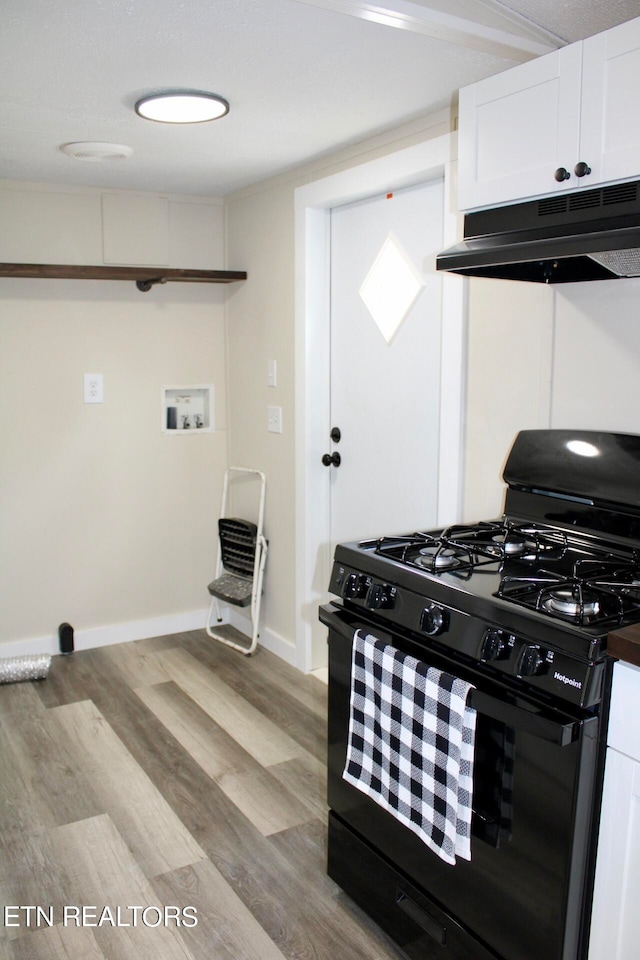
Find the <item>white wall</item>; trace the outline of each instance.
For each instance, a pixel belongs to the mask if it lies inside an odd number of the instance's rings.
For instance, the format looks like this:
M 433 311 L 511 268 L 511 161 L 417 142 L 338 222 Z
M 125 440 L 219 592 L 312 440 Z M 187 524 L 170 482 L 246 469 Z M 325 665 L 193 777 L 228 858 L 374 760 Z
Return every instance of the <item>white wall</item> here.
M 0 514 L 1 642 L 34 641 L 41 650 L 57 636 L 58 624 L 68 620 L 76 629 L 77 647 L 194 626 L 209 601 L 206 587 L 214 571 L 216 526 L 222 477 L 226 464 L 226 399 L 224 301 L 226 286 L 168 283 L 141 294 L 131 282 L 0 278 Z M 1 184 L 0 205 L 4 198 L 0 261 L 64 261 L 78 235 L 87 238 L 88 262 L 100 260 L 100 196 L 90 191 L 58 191 L 54 187 Z M 161 433 L 161 386 L 209 383 L 215 383 L 216 433 L 178 436 Z M 219 201 L 176 201 L 177 228 L 171 230 L 173 266 L 203 266 L 182 262 L 195 235 L 208 242 L 207 266 L 223 266 L 223 209 Z M 83 404 L 84 372 L 101 372 L 104 377 L 104 404 Z
M 478 278 L 469 281 L 467 365 L 467 394 L 465 430 L 463 521 L 474 522 L 499 516 L 503 510 L 504 486 L 501 478 L 506 455 L 516 434 L 520 429 L 549 427 L 550 423 L 551 387 L 553 348 L 553 289 L 547 285 Z
M 472 522 L 501 514 L 505 489 L 501 477 L 504 461 L 517 430 L 529 428 L 571 428 L 640 433 L 640 280 L 614 280 L 550 286 L 534 284 L 475 279 L 470 284 L 467 411 L 466 415 L 464 519 Z
M 254 196 L 250 203 L 235 202 L 227 210 L 230 269 L 238 269 L 237 264 L 243 262 L 248 273 L 248 281 L 233 291 L 228 301 L 228 368 L 230 407 L 230 463 L 262 469 L 267 479 L 265 533 L 269 543 L 261 621 L 261 640 L 293 662 L 293 612 L 291 608 L 294 582 L 292 559 L 294 555 L 294 448 L 293 444 L 294 406 L 293 268 L 294 264 L 293 229 L 293 191 L 267 191 Z M 267 405 L 282 407 L 282 434 L 267 433 Z M 236 495 L 234 509 L 242 516 L 254 520 L 255 506 L 247 491 L 240 501 Z M 267 386 L 268 360 L 275 360 L 277 365 L 277 387 Z
M 594 429 L 618 432 L 640 433 L 640 278 L 567 285 L 557 289 L 551 413 L 552 427 Z

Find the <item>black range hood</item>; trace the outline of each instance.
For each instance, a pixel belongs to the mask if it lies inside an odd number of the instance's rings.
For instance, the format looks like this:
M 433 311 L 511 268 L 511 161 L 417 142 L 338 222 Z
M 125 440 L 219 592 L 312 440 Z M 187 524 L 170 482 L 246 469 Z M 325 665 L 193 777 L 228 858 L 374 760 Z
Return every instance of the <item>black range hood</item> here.
M 523 203 L 470 213 L 464 218 L 464 241 L 437 255 L 436 269 L 466 275 L 545 283 L 570 282 L 640 276 L 640 180 L 589 190 L 581 190 Z

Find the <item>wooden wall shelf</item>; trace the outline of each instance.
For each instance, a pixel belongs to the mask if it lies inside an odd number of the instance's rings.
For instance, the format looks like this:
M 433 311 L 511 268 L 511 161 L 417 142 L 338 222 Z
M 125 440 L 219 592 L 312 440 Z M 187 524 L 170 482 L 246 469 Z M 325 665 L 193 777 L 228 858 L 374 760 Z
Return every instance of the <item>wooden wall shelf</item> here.
M 200 270 L 154 267 L 139 267 L 92 265 L 71 265 L 0 263 L 0 277 L 62 279 L 105 280 L 135 281 L 139 290 L 146 293 L 153 285 L 172 282 L 230 283 L 246 279 L 248 274 L 244 271 Z

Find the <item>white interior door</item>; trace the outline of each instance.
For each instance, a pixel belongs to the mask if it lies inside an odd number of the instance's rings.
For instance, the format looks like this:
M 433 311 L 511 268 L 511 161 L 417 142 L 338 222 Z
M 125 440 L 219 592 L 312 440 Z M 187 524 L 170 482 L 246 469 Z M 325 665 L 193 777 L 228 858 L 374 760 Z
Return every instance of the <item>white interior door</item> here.
M 432 181 L 336 208 L 331 211 L 331 422 L 327 431 L 337 427 L 341 435 L 338 443 L 327 438 L 327 454 L 340 454 L 340 465 L 327 467 L 331 491 L 331 539 L 334 543 L 434 527 L 437 520 L 441 333 L 441 277 L 435 273 L 435 255 L 443 246 L 443 180 Z

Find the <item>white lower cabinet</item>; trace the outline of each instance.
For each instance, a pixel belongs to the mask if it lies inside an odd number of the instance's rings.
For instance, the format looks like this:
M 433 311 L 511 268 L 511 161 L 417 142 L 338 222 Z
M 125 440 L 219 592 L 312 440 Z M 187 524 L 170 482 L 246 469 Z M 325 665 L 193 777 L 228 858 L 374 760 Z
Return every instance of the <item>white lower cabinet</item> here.
M 617 662 L 614 671 L 614 681 L 604 783 L 602 810 L 596 870 L 589 960 L 637 960 L 640 948 L 640 714 L 640 668 Z

